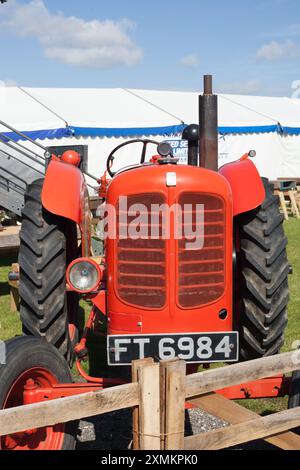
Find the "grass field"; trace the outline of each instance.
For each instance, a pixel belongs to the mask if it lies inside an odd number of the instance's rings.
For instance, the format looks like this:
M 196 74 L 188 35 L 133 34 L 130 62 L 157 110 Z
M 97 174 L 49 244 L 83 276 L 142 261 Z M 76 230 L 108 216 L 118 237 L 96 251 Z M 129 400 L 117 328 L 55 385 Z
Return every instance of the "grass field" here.
M 15 313 L 11 313 L 10 308 L 10 302 L 9 287 L 7 282 L 8 276 L 10 269 L 12 263 L 17 262 L 17 254 L 7 255 L 4 256 L 0 253 L 0 339 L 5 340 L 10 338 L 21 333 L 21 327 L 18 315 Z
M 295 219 L 290 219 L 285 225 L 285 229 L 289 240 L 288 253 L 290 263 L 293 267 L 294 272 L 290 279 L 290 284 L 291 300 L 289 306 L 289 322 L 286 334 L 286 339 L 284 351 L 291 350 L 294 342 L 300 339 L 300 221 Z M 21 327 L 18 314 L 10 312 L 10 305 L 9 288 L 7 282 L 7 278 L 11 264 L 17 261 L 17 255 L 1 256 L 0 261 L 0 339 L 5 340 L 21 333 Z M 278 411 L 286 408 L 287 404 L 287 399 L 277 399 L 275 400 L 255 400 L 243 401 L 243 405 L 263 414 L 267 414 L 274 411 Z M 100 355 L 99 338 L 91 338 L 90 342 L 92 347 L 93 353 L 96 357 L 92 357 L 90 361 L 91 373 L 95 369 L 94 364 L 98 364 Z

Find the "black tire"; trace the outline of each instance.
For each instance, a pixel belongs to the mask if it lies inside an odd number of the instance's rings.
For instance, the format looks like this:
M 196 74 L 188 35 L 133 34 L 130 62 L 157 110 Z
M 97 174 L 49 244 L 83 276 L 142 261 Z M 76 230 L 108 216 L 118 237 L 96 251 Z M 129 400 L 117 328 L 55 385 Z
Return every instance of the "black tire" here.
M 278 199 L 274 194 L 274 189 L 267 179 L 263 179 L 266 194 L 266 198 L 262 205 L 257 209 L 239 216 L 236 221 L 236 248 L 237 256 L 236 277 L 237 287 L 235 297 L 235 302 L 237 314 L 237 328 L 240 332 L 240 358 L 244 361 L 278 354 L 284 342 L 284 334 L 288 320 L 287 315 L 287 307 L 289 300 L 288 276 L 290 269 L 286 253 L 287 241 L 283 226 L 284 217 L 280 214 Z
M 54 345 L 71 365 L 73 358 L 73 351 L 74 343 L 78 340 L 77 325 L 76 327 L 79 298 L 75 293 L 66 293 L 66 267 L 78 255 L 77 238 L 77 229 L 75 223 L 51 214 L 42 207 L 41 194 L 44 180 L 40 179 L 29 185 L 25 197 L 25 206 L 22 214 L 23 218 L 20 239 L 19 263 L 20 267 L 20 285 L 19 289 L 21 301 L 20 312 L 24 335 L 39 337 L 44 337 L 50 344 Z M 72 338 L 70 337 L 69 324 L 75 325 Z
M 72 379 L 71 372 L 66 361 L 53 346 L 49 345 L 45 340 L 31 337 L 19 337 L 6 342 L 6 364 L 0 366 L 0 409 L 3 409 L 7 397 L 13 385 L 23 374 L 36 368 L 44 369 L 50 373 L 57 379 L 58 383 L 72 383 Z M 57 450 L 74 450 L 76 444 L 77 422 L 66 424 L 63 433 L 63 441 L 60 449 L 54 449 Z M 0 448 L 5 448 L 3 438 L 0 437 Z M 54 450 L 45 448 L 44 450 Z

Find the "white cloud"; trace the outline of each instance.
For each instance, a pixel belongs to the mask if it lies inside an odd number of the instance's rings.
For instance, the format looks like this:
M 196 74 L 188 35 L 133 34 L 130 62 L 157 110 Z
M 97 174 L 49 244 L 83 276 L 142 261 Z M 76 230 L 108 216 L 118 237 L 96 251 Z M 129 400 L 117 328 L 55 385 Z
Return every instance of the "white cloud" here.
M 260 92 L 262 88 L 262 84 L 260 80 L 252 79 L 254 80 L 249 80 L 245 82 L 234 82 L 221 85 L 218 87 L 220 92 L 223 93 L 234 94 L 249 95 L 253 95 Z
M 180 61 L 181 65 L 191 68 L 196 68 L 199 66 L 200 62 L 198 55 L 194 53 L 192 53 L 182 57 Z
M 61 12 L 51 13 L 42 0 L 33 0 L 26 4 L 21 4 L 16 0 L 12 0 L 6 7 L 0 11 L 0 27 L 19 37 L 30 38 L 36 38 L 41 45 L 46 57 L 57 60 L 68 65 L 105 69 L 120 65 L 132 66 L 140 61 L 142 57 L 142 50 L 135 44 L 130 35 L 135 26 L 131 21 L 124 19 L 117 21 L 105 20 L 101 21 L 97 20 L 88 21 L 72 16 L 67 17 Z
M 290 40 L 285 40 L 287 41 L 281 43 L 276 41 L 273 41 L 269 43 L 264 45 L 257 51 L 256 58 L 261 61 L 270 61 L 270 62 L 288 58 L 296 58 L 300 57 L 300 50 L 299 46 L 294 43 L 294 42 Z

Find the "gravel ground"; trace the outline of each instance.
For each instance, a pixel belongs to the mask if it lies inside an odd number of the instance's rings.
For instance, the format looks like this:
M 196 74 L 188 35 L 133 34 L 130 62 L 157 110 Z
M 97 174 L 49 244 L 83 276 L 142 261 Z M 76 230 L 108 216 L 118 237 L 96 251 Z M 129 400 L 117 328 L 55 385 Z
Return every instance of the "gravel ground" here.
M 81 450 L 125 450 L 131 447 L 132 437 L 131 412 L 127 410 L 116 412 L 110 414 L 92 418 L 87 420 L 81 421 L 80 425 L 77 448 Z M 215 417 L 209 415 L 198 409 L 186 411 L 186 436 L 203 433 L 215 429 L 227 426 L 227 423 L 221 421 Z

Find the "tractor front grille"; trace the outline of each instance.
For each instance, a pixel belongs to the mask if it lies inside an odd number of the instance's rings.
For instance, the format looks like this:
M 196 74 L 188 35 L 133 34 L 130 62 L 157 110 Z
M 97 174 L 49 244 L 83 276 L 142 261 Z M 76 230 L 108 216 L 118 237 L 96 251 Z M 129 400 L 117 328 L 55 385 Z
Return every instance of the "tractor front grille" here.
M 125 214 L 118 205 L 117 244 L 117 289 L 119 297 L 126 303 L 133 305 L 151 309 L 160 309 L 166 304 L 166 242 L 163 238 L 163 213 L 157 209 L 156 214 L 153 205 L 160 206 L 166 202 L 162 195 L 153 193 L 154 194 L 141 194 L 128 196 L 127 201 L 128 212 Z M 128 233 L 128 239 L 121 239 L 120 234 L 124 232 L 124 216 L 127 216 L 127 229 L 132 232 L 134 222 L 139 216 L 140 220 L 139 227 L 142 229 L 147 229 L 147 238 L 131 239 L 132 233 Z M 158 238 L 151 238 L 151 227 L 157 228 Z M 130 208 L 134 208 L 134 210 L 140 206 L 141 210 L 135 214 L 130 214 Z
M 179 204 L 183 213 L 188 214 L 192 209 L 192 217 L 187 217 L 194 233 L 198 228 L 203 228 L 203 247 L 199 249 L 195 248 L 187 247 L 187 243 L 192 242 L 183 234 L 183 238 L 178 241 L 178 297 L 179 305 L 183 308 L 193 308 L 202 306 L 213 302 L 217 300 L 223 295 L 225 288 L 225 203 L 220 197 L 213 195 L 207 195 L 199 193 L 183 193 L 179 200 Z M 196 211 L 197 205 L 201 205 L 198 211 L 198 216 L 201 212 L 197 225 Z

